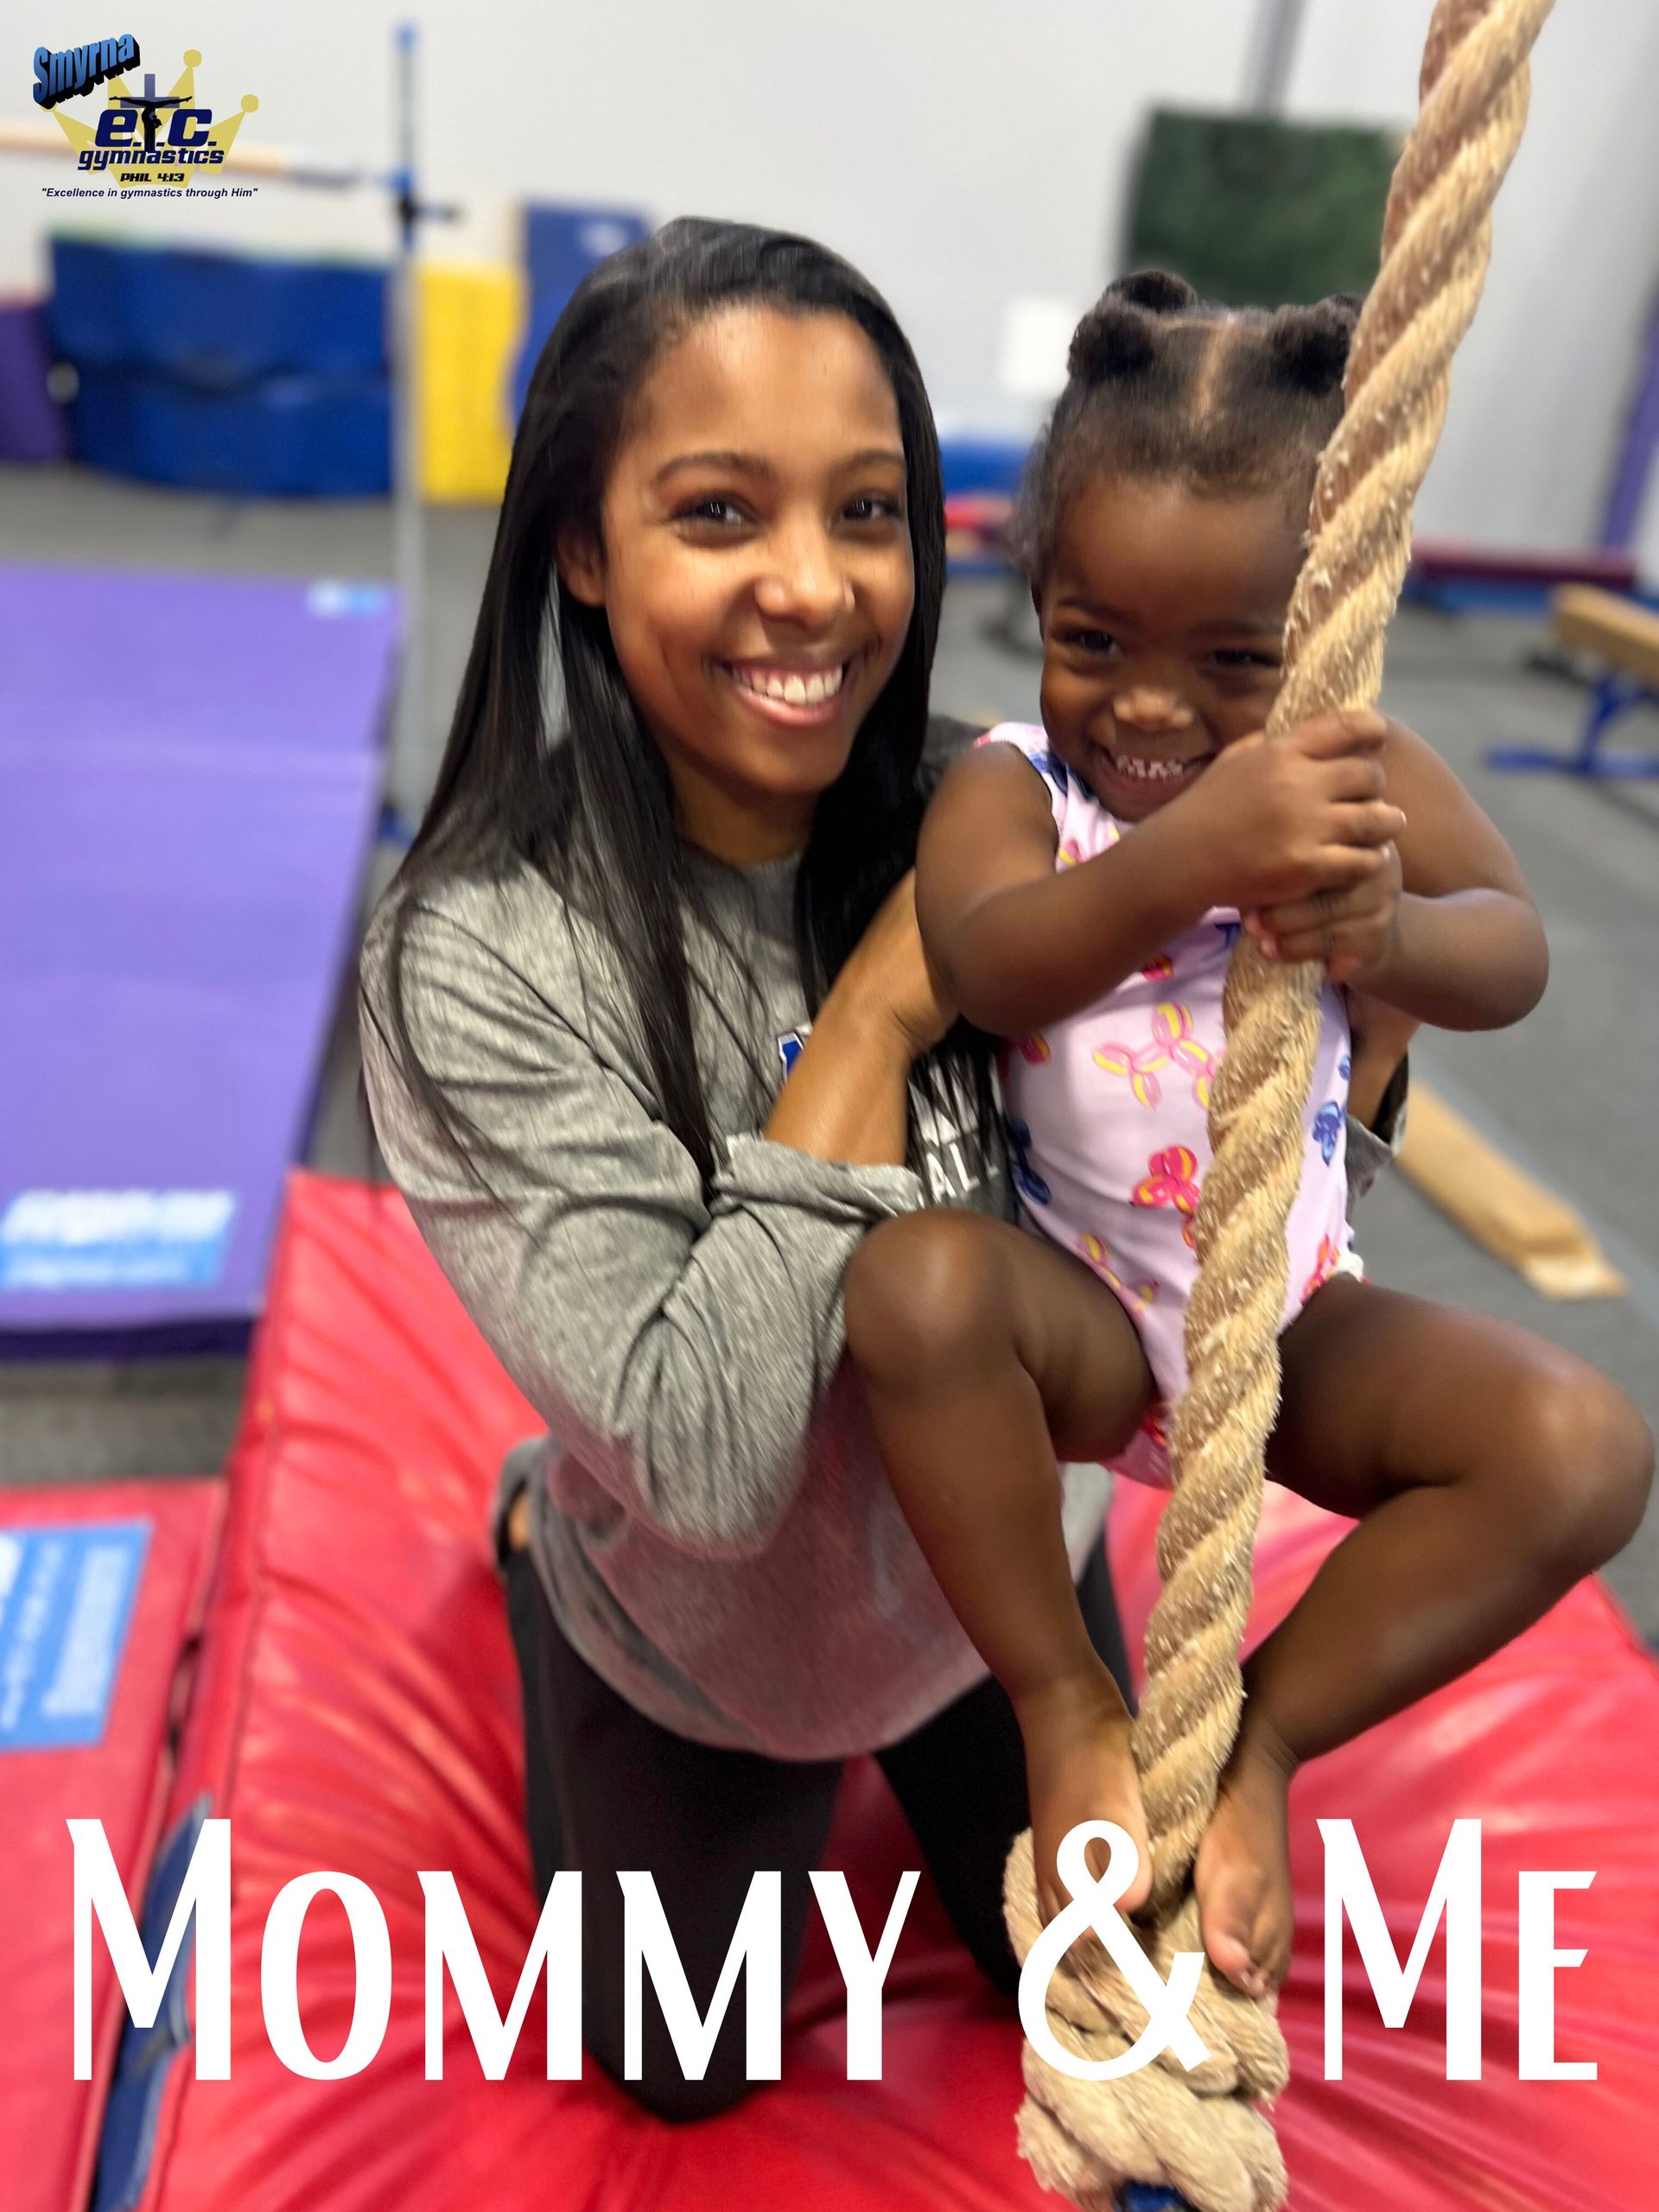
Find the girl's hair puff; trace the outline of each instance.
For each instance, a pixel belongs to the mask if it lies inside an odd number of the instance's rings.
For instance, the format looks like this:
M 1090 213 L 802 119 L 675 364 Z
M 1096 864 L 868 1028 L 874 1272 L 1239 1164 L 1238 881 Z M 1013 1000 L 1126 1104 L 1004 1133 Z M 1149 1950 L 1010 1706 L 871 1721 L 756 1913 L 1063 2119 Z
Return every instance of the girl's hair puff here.
M 1152 269 L 1116 280 L 1078 325 L 1069 350 L 1068 380 L 1027 466 L 1010 529 L 1011 550 L 1033 582 L 1041 582 L 1064 513 L 1084 483 L 1103 476 L 1175 482 L 1201 494 L 1244 494 L 1281 485 L 1299 517 L 1305 514 L 1319 455 L 1341 417 L 1343 378 L 1360 302 L 1340 294 L 1311 305 L 1234 311 L 1203 302 L 1185 279 Z

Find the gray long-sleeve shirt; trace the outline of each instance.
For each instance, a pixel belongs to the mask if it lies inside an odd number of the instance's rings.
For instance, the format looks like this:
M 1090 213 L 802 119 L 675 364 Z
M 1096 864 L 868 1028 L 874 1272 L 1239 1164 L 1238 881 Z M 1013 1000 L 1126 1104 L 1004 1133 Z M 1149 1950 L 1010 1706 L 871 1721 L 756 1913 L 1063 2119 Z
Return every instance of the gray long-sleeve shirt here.
M 793 861 L 739 871 L 697 861 L 715 930 L 689 924 L 696 1042 L 721 1164 L 707 1198 L 695 1161 L 665 1125 L 617 956 L 528 868 L 500 885 L 462 879 L 424 896 L 410 928 L 404 969 L 407 1014 L 419 1056 L 462 1112 L 506 1154 L 482 1164 L 491 1192 L 482 1192 L 410 1091 L 386 1042 L 387 901 L 372 920 L 363 956 L 365 1077 L 380 1147 L 425 1239 L 475 1321 L 551 1433 L 532 1446 L 532 1552 L 560 1630 L 590 1666 L 639 1710 L 688 1737 L 791 1758 L 840 1757 L 898 1740 L 984 1673 L 909 1533 L 876 1454 L 856 1382 L 842 1358 L 842 1277 L 860 1236 L 881 1217 L 935 1201 L 1009 1212 L 1003 1160 L 979 1157 L 969 1112 L 936 1114 L 912 1100 L 925 1171 L 827 1162 L 759 1136 L 806 1020 L 791 931 Z M 1064 1471 L 1065 1529 L 1075 1568 L 1099 1538 L 1109 1479 L 1099 1468 Z M 748 991 L 722 938 L 740 948 L 758 989 Z

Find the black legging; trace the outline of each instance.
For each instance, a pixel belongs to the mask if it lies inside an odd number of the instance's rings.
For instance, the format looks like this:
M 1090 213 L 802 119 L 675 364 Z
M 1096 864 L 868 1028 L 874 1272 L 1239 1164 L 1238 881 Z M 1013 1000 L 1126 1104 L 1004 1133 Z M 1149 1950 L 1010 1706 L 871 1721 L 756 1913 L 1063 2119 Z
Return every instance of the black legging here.
M 580 1659 L 558 1630 L 528 1553 L 517 1552 L 505 1567 L 509 1619 L 522 1673 L 525 1726 L 527 1818 L 537 1897 L 544 1897 L 556 1870 L 582 1870 L 583 2036 L 590 2055 L 641 2104 L 667 2120 L 705 2118 L 735 2103 L 747 2091 L 743 2005 L 729 2005 L 703 2079 L 685 2082 L 648 1976 L 643 1986 L 640 2080 L 624 2083 L 623 1911 L 617 1869 L 651 1871 L 698 2009 L 706 2013 L 753 1873 L 763 1867 L 781 1872 L 783 1987 L 786 1995 L 798 1970 L 813 1870 L 830 1830 L 840 1773 L 839 1761 L 785 1762 L 682 1738 L 638 1713 Z M 1021 1738 L 1006 1694 L 988 1676 L 909 1737 L 875 1755 L 912 1827 L 953 1926 L 982 1971 L 1003 1991 L 1014 1991 L 1018 1974 L 1002 1921 L 1001 1884 L 1007 1848 L 1028 1821 Z M 1103 1546 L 1079 1582 L 1079 1599 L 1096 1647 L 1128 1695 L 1122 1641 Z

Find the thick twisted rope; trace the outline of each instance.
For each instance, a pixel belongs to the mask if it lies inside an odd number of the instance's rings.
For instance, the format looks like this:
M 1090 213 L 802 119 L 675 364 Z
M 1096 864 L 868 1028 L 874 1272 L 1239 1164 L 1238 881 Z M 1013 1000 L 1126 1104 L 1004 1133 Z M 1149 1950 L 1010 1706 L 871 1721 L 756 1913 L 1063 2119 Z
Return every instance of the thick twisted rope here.
M 1190 1387 L 1175 1410 L 1171 1443 L 1176 1489 L 1160 1525 L 1157 1555 L 1164 1587 L 1147 1629 L 1147 1687 L 1134 1738 L 1152 1845 L 1154 1885 L 1143 1945 L 1165 1974 L 1173 1952 L 1202 1948 L 1189 1872 L 1237 1731 L 1243 1695 L 1239 1662 L 1268 1436 L 1280 1396 L 1278 1336 L 1287 1290 L 1287 1223 L 1303 1171 L 1304 1119 L 1318 1039 L 1320 969 L 1274 963 L 1242 932 L 1229 966 L 1224 1008 L 1228 1043 L 1208 1116 L 1213 1154 L 1194 1229 L 1201 1267 L 1184 1324 Z M 1528 100 L 1527 59 L 1553 0 L 1440 0 L 1427 37 L 1419 118 L 1397 164 L 1388 204 L 1380 274 L 1358 319 L 1346 375 L 1344 416 L 1321 460 L 1311 510 L 1309 547 L 1288 614 L 1284 682 L 1267 728 L 1274 734 L 1323 711 L 1370 707 L 1380 691 L 1383 640 L 1409 558 L 1412 506 L 1445 421 L 1451 357 L 1472 319 L 1490 256 L 1491 204 L 1520 140 Z M 1122 2080 L 1090 2084 L 1061 2074 L 1027 2045 L 1020 2145 L 1039 2179 L 1090 2212 L 1106 2212 L 1128 2180 L 1174 2187 L 1200 2212 L 1275 2212 L 1286 2196 L 1285 2169 L 1269 2124 L 1255 2106 L 1283 2088 L 1288 2066 L 1273 2005 L 1248 2000 L 1205 1967 L 1191 2017 L 1211 2057 L 1191 2075 L 1170 2055 Z M 1087 2058 L 1114 2055 L 1135 2039 L 1146 2014 L 1096 1944 L 1077 1947 L 1050 1981 L 1047 2009 L 1058 2041 Z M 1011 1854 L 1006 1890 L 1010 1934 L 1022 1961 L 1039 1930 L 1028 1835 Z

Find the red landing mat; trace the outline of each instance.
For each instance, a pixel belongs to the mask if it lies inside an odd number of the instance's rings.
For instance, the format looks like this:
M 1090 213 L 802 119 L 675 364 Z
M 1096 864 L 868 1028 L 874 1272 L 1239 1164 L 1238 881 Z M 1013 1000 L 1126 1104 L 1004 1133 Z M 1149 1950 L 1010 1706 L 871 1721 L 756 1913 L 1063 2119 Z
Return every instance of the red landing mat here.
M 1048 2205 L 1014 2154 L 1020 2030 L 945 1937 L 926 1890 L 916 1900 L 888 1984 L 882 2082 L 847 2083 L 839 1987 L 818 1931 L 790 2016 L 783 2080 L 721 2120 L 678 2130 L 642 2114 L 592 2067 L 581 2084 L 547 2083 L 539 1993 L 505 2081 L 486 2082 L 450 1995 L 443 2081 L 423 2078 L 422 1868 L 454 1872 L 500 2006 L 512 1996 L 535 1921 L 523 1835 L 518 1683 L 483 1527 L 496 1461 L 534 1421 L 458 1309 L 393 1196 L 302 1176 L 294 1182 L 232 1477 L 226 1563 L 169 1819 L 179 1834 L 203 1808 L 232 1821 L 232 2079 L 197 2083 L 186 2048 L 118 2089 L 106 2152 L 107 2212 L 722 2212 L 786 2203 L 796 2212 L 1032 2212 Z M 1303 1778 L 1295 1807 L 1303 1922 L 1287 2015 L 1299 2077 L 1282 2109 L 1297 2212 L 1412 2204 L 1428 2212 L 1625 2212 L 1638 2201 L 1635 2082 L 1659 2047 L 1638 2016 L 1637 1990 L 1655 1986 L 1653 1890 L 1640 1865 L 1659 1822 L 1659 1784 L 1628 1758 L 1659 1720 L 1655 1675 L 1599 1594 L 1583 1592 L 1491 1669 Z M 1437 1942 L 1407 2027 L 1385 2034 L 1363 1988 L 1351 1994 L 1346 2080 L 1322 2082 L 1318 1810 L 1355 1818 L 1403 1958 L 1453 1816 L 1478 1813 L 1487 1824 L 1486 2080 L 1446 2086 Z M 260 1944 L 267 1909 L 285 1880 L 324 1867 L 357 1875 L 373 1889 L 391 1929 L 392 2012 L 380 2052 L 352 2080 L 317 2082 L 287 2074 L 268 2045 L 260 2012 Z M 1598 1869 L 1594 1890 L 1561 1895 L 1557 1944 L 1590 1943 L 1590 1964 L 1560 1979 L 1558 2054 L 1601 2061 L 1599 2085 L 1516 2083 L 1513 1872 L 1518 1866 Z M 865 1927 L 877 1926 L 913 1847 L 872 1768 L 852 1769 L 830 1864 L 849 1864 Z M 324 1896 L 308 1918 L 299 1962 L 300 2012 L 314 2053 L 331 2058 L 346 2040 L 356 1983 L 345 1912 Z M 1276 1502 L 1262 1543 L 1263 1607 L 1283 1605 L 1339 1531 Z M 1126 1497 L 1114 1535 L 1128 1613 L 1144 1617 L 1154 1499 Z
M 1659 1669 L 1602 1584 L 1585 1582 L 1532 1630 L 1469 1676 L 1304 1770 L 1291 1790 L 1291 1846 L 1297 1901 L 1294 1962 L 1280 2005 L 1294 2075 L 1274 2116 L 1292 2178 L 1291 2212 L 1410 2207 L 1415 2212 L 1630 2212 L 1656 2202 L 1648 2117 L 1659 2068 L 1653 1993 L 1659 1978 Z M 1405 2026 L 1384 2027 L 1351 1931 L 1344 1942 L 1342 2079 L 1325 2081 L 1325 1860 L 1319 1821 L 1352 1821 L 1401 1966 L 1406 1964 L 1455 1819 L 1482 1822 L 1482 2078 L 1447 2082 L 1445 1935 L 1435 1935 Z M 1584 1965 L 1556 1974 L 1554 2059 L 1597 2063 L 1595 2082 L 1518 2079 L 1517 1878 L 1523 1870 L 1593 1871 L 1589 1889 L 1556 1891 L 1553 1949 L 1586 1951 Z M 1268 1484 L 1255 1557 L 1255 1591 L 1246 1646 L 1259 1641 L 1288 1611 L 1347 1524 Z M 1116 1497 L 1109 1541 L 1127 1637 L 1135 1653 L 1159 1586 L 1152 1545 L 1163 1495 L 1123 1484 Z
M 224 1494 L 218 1482 L 183 1481 L 0 1491 L 0 1815 L 4 1839 L 4 1877 L 0 1882 L 0 1949 L 7 1985 L 6 2021 L 0 2040 L 0 2202 L 9 2212 L 62 2212 L 86 2202 L 103 2101 L 124 2014 L 107 1949 L 94 1934 L 91 1986 L 92 2080 L 77 2083 L 73 2068 L 73 1870 L 67 1820 L 101 1820 L 111 1858 L 135 1909 L 144 1891 L 173 1773 L 169 1741 L 188 1686 L 188 1647 L 200 1622 Z

